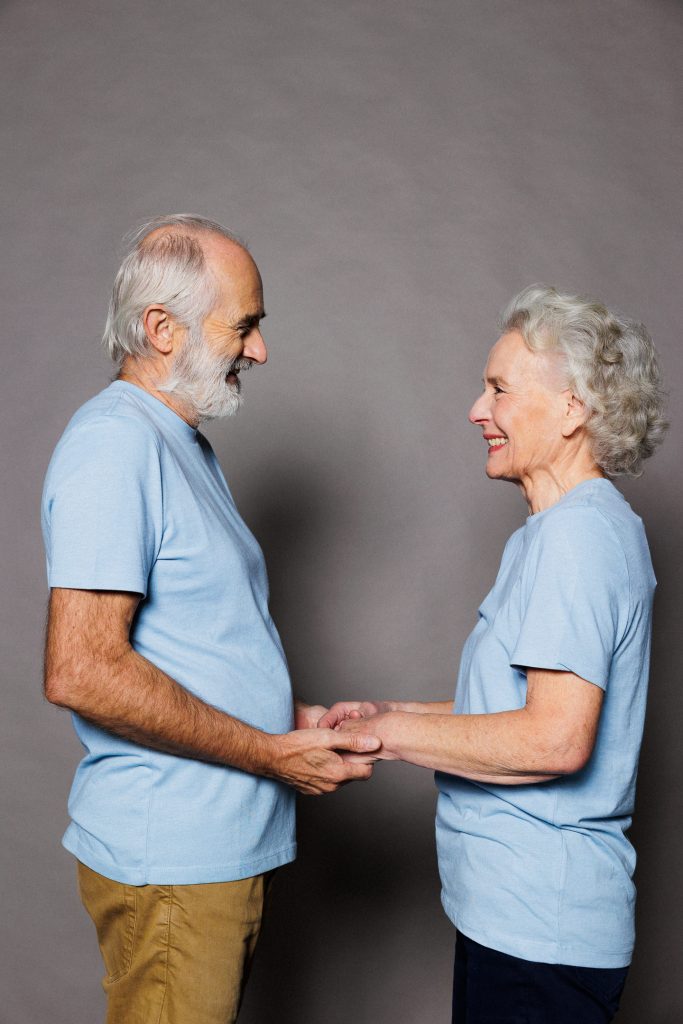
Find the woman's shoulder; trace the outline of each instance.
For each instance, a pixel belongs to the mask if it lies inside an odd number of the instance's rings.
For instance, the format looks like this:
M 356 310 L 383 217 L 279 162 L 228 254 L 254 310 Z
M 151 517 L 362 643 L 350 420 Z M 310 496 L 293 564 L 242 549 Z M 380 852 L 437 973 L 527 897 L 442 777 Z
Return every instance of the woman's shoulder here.
M 575 567 L 588 578 L 611 577 L 617 584 L 626 583 L 634 577 L 641 577 L 649 583 L 652 572 L 648 546 L 642 522 L 619 491 L 607 480 L 593 481 L 600 486 L 583 488 L 575 494 L 571 492 L 539 517 L 537 522 L 532 518 L 529 524 L 531 528 L 526 551 L 533 560 L 552 561 L 559 569 Z
M 550 560 L 559 567 L 583 566 L 585 570 L 598 573 L 608 565 L 613 573 L 617 569 L 627 570 L 626 559 L 617 518 L 609 507 L 584 497 L 580 500 L 562 500 L 543 513 L 537 520 L 533 516 L 528 525 L 527 556 L 542 560 Z

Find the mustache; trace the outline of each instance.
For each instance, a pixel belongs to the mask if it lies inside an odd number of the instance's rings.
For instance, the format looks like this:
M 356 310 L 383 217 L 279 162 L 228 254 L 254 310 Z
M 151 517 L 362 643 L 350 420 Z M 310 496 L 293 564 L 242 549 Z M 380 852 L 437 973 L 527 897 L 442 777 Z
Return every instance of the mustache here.
M 226 373 L 233 371 L 239 372 L 248 370 L 252 368 L 253 362 L 249 359 L 245 357 L 238 357 L 230 362 L 227 368 Z

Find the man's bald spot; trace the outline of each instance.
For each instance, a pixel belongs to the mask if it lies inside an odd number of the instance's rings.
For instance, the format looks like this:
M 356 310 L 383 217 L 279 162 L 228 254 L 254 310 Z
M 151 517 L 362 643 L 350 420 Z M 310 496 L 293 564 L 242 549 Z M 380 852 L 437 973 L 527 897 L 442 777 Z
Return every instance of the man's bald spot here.
M 164 224 L 154 229 L 141 239 L 138 245 L 142 252 L 155 253 L 183 258 L 205 268 L 206 272 L 218 282 L 228 280 L 235 283 L 240 280 L 257 278 L 259 290 L 262 284 L 259 270 L 253 258 L 242 242 L 200 225 Z M 248 311 L 247 319 L 255 324 L 266 315 L 261 303 Z
M 156 251 L 172 253 L 174 250 L 181 251 L 187 247 L 187 240 L 197 246 L 205 258 L 221 258 L 238 262 L 246 257 L 250 263 L 254 262 L 245 245 L 237 240 L 204 227 L 178 224 L 166 224 L 153 229 L 138 242 L 138 249 L 143 252 Z

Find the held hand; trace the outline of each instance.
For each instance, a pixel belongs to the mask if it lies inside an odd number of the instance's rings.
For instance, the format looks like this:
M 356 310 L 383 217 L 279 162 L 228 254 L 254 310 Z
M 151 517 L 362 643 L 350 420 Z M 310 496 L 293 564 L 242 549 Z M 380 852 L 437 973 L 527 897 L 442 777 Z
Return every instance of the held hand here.
M 338 735 L 359 737 L 371 735 L 381 741 L 381 748 L 374 753 L 373 758 L 381 760 L 395 760 L 399 759 L 397 754 L 391 752 L 391 728 L 392 722 L 397 716 L 390 713 L 381 711 L 367 718 L 354 719 L 348 718 L 340 722 Z M 359 756 L 354 753 L 346 753 L 342 755 L 345 761 L 353 764 Z
M 295 723 L 294 728 L 297 730 L 316 728 L 321 717 L 325 715 L 328 709 L 322 705 L 308 705 L 298 699 L 295 703 Z
M 370 734 L 343 736 L 339 733 L 326 729 L 303 729 L 272 738 L 274 750 L 264 773 L 292 786 L 305 795 L 318 795 L 333 792 L 345 783 L 355 780 L 365 780 L 371 778 L 373 766 L 381 741 Z M 346 762 L 345 756 L 353 755 L 353 761 Z
M 361 719 L 371 717 L 389 709 L 386 702 L 356 701 L 342 701 L 334 704 L 317 722 L 318 728 L 328 728 L 338 730 L 344 721 Z

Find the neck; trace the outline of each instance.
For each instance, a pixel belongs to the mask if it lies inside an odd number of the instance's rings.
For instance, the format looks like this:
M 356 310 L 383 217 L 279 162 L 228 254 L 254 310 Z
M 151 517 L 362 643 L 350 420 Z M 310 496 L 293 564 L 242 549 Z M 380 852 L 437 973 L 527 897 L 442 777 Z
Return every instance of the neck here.
M 158 366 L 129 358 L 124 361 L 117 379 L 133 384 L 148 392 L 164 404 L 191 426 L 195 429 L 199 423 L 197 416 L 188 404 L 177 398 L 172 394 L 159 390 L 160 386 L 166 378 L 163 370 Z
M 587 464 L 579 465 L 566 469 L 559 469 L 555 467 L 545 467 L 532 473 L 518 484 L 527 502 L 530 514 L 534 514 L 546 510 L 556 503 L 569 491 L 579 484 L 591 479 L 604 478 L 604 473 L 592 460 Z

